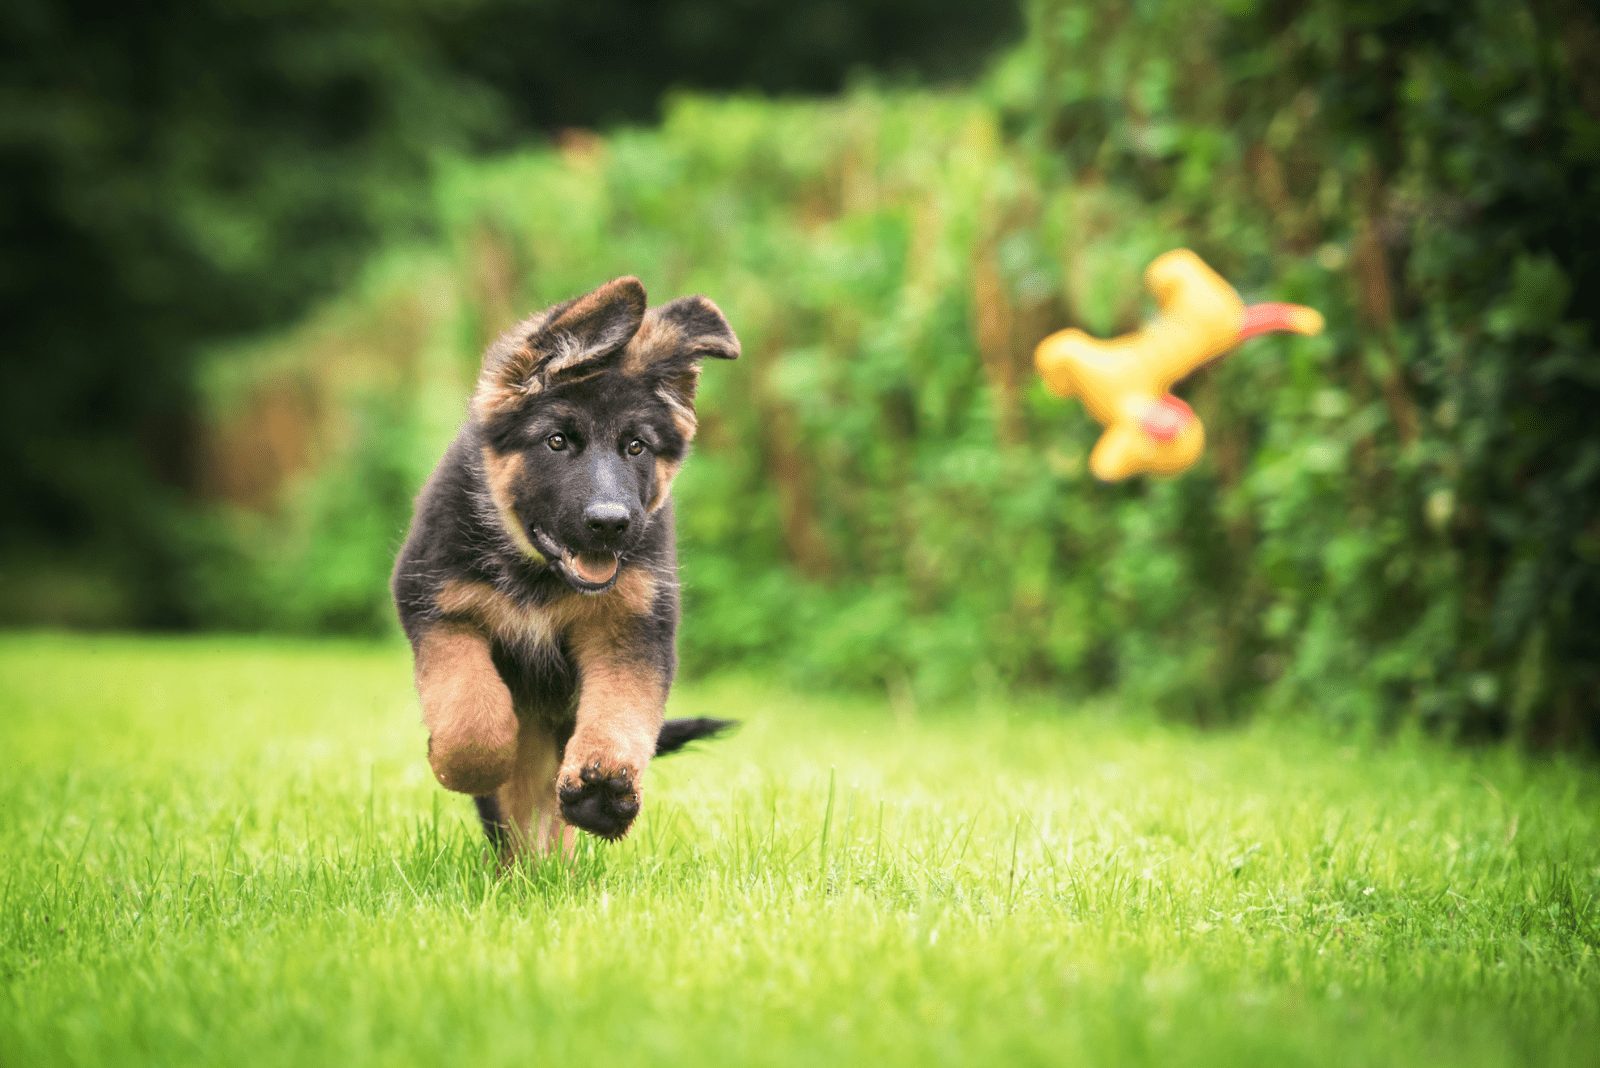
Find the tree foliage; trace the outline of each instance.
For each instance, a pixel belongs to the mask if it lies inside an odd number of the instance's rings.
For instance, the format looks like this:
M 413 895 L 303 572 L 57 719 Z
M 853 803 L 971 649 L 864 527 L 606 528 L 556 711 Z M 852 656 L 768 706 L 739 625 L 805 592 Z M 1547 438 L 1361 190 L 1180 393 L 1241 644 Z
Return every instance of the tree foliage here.
M 660 124 L 447 168 L 426 211 L 433 241 L 390 246 L 337 301 L 286 334 L 218 351 L 205 363 L 198 481 L 221 506 L 188 533 L 180 611 L 207 623 L 338 631 L 386 626 L 382 583 L 414 490 L 460 418 L 481 344 L 518 315 L 626 272 L 641 275 L 658 298 L 702 290 L 722 303 L 745 341 L 745 360 L 705 375 L 700 451 L 679 482 L 690 669 L 756 665 L 813 683 L 885 687 L 897 699 L 1022 686 L 1082 694 L 1110 687 L 1203 722 L 1278 703 L 1350 724 L 1423 724 L 1459 734 L 1574 743 L 1600 729 L 1600 513 L 1596 291 L 1600 259 L 1600 101 L 1594 16 L 1578 5 L 1269 3 L 1076 5 L 1038 0 L 1026 35 L 973 91 L 944 93 L 862 90 L 830 103 L 676 97 Z M 1067 323 L 1109 335 L 1133 327 L 1146 311 L 1139 272 L 1161 250 L 1193 246 L 1247 294 L 1311 303 L 1329 317 L 1324 338 L 1259 340 L 1185 387 L 1213 438 L 1205 462 L 1179 481 L 1100 486 L 1083 472 L 1094 429 L 1078 407 L 1046 397 L 1030 369 L 1034 342 Z
M 6 617 L 100 615 L 149 623 L 193 622 L 171 590 L 181 577 L 190 496 L 196 488 L 196 356 L 204 346 L 282 326 L 343 285 L 377 244 L 426 238 L 433 224 L 426 193 L 433 163 L 441 156 L 531 140 L 562 126 L 651 116 L 662 92 L 675 86 L 832 90 L 859 63 L 937 73 L 963 70 L 1016 19 L 1009 5 L 915 4 L 908 0 L 699 3 L 694 0 L 594 0 L 580 5 L 543 0 L 335 0 L 157 0 L 114 12 L 76 0 L 17 0 L 0 11 L 0 171 L 6 183 L 0 229 L 7 251 L 0 286 L 10 356 L 0 402 L 0 489 L 15 517 L 0 534 L 8 558 Z M 76 600 L 66 592 L 74 572 L 100 591 Z

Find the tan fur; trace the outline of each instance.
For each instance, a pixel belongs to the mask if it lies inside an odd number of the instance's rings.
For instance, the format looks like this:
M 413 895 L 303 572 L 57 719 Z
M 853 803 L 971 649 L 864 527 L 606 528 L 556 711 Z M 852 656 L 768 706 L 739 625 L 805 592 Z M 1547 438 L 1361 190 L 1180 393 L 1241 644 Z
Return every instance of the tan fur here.
M 651 512 L 658 510 L 667 499 L 672 483 L 682 466 L 682 461 L 671 461 L 658 457 L 655 461 L 655 486 L 653 495 L 648 507 Z
M 647 315 L 638 331 L 625 349 L 620 369 L 624 374 L 637 375 L 645 373 L 656 360 L 674 353 L 686 342 L 682 331 L 673 323 L 653 315 Z M 668 407 L 676 428 L 687 443 L 694 439 L 697 429 L 697 417 L 692 405 L 685 401 L 686 396 L 692 397 L 698 372 L 697 368 L 685 372 L 683 382 L 661 386 L 655 394 Z M 647 508 L 654 513 L 666 500 L 682 462 L 656 458 L 656 488 Z
M 469 618 L 505 644 L 533 647 L 551 643 L 577 626 L 591 633 L 615 632 L 629 620 L 649 612 L 657 593 L 657 577 L 639 568 L 625 568 L 614 587 L 602 594 L 569 593 L 541 606 L 524 606 L 487 583 L 453 580 L 445 584 L 434 602 L 443 616 Z
M 682 332 L 673 324 L 653 314 L 647 314 L 638 331 L 625 349 L 620 369 L 624 374 L 636 376 L 646 371 L 655 360 L 676 350 L 684 343 Z
M 575 732 L 567 744 L 557 787 L 576 787 L 585 768 L 595 769 L 604 778 L 626 775 L 636 794 L 641 790 L 643 771 L 653 755 L 663 719 L 666 685 L 658 670 L 648 665 L 619 660 L 614 642 L 599 634 L 582 637 L 575 649 L 581 676 L 579 704 Z
M 627 568 L 612 589 L 600 595 L 568 594 L 541 606 L 524 606 L 487 583 L 456 580 L 444 585 L 434 603 L 446 620 L 426 633 L 418 648 L 418 684 L 430 733 L 430 761 L 441 784 L 473 795 L 494 791 L 509 824 L 510 844 L 504 859 L 571 848 L 574 832 L 562 822 L 557 794 L 557 757 L 554 739 L 536 722 L 518 724 L 509 694 L 489 655 L 489 639 L 530 648 L 568 638 L 581 675 L 576 733 L 584 762 L 611 772 L 626 769 L 636 787 L 660 731 L 666 684 L 656 671 L 617 663 L 627 652 L 631 622 L 651 611 L 658 583 L 652 572 Z
M 575 833 L 562 821 L 555 783 L 559 760 L 556 742 L 547 731 L 535 724 L 524 723 L 519 737 L 514 768 L 509 779 L 496 793 L 496 799 L 508 823 L 509 845 L 507 854 L 501 858 L 508 861 L 519 855 L 545 855 L 558 850 L 570 851 Z
M 473 411 L 480 421 L 486 421 L 544 390 L 551 378 L 615 349 L 631 339 L 644 313 L 645 294 L 637 279 L 630 276 L 613 280 L 580 298 L 553 318 L 549 311 L 519 324 L 514 330 L 523 336 L 523 342 L 502 356 L 491 355 L 485 362 L 473 399 Z M 590 329 L 593 320 L 618 305 L 634 307 L 633 317 L 614 318 L 599 329 Z M 534 347 L 534 336 L 538 335 L 539 345 Z
M 488 583 L 459 580 L 445 582 L 435 599 L 436 608 L 444 616 L 471 620 L 496 639 L 507 645 L 534 647 L 552 642 L 557 634 L 545 609 L 527 609 Z
M 580 675 L 580 693 L 574 734 L 567 746 L 559 782 L 571 784 L 584 767 L 595 767 L 607 776 L 625 770 L 637 788 L 646 764 L 653 755 L 663 719 L 667 683 L 657 668 L 635 661 L 628 653 L 627 617 L 595 616 L 576 621 L 571 636 L 573 653 Z
M 484 634 L 470 627 L 441 623 L 423 633 L 416 648 L 415 679 L 429 736 L 428 759 L 438 781 L 448 789 L 475 795 L 488 792 L 505 781 L 513 767 L 518 725 L 510 694 L 492 662 L 489 642 Z
M 490 491 L 497 506 L 508 511 L 514 496 L 514 483 L 521 477 L 523 466 L 523 457 L 521 453 L 502 454 L 485 445 L 481 450 Z
M 652 314 L 646 316 L 639 330 L 625 348 L 620 367 L 622 374 L 637 376 L 646 373 L 656 361 L 675 354 L 686 342 L 685 334 L 673 323 Z M 690 368 L 681 376 L 683 380 L 659 389 L 656 395 L 668 406 L 677 429 L 687 441 L 692 440 L 697 429 L 697 415 L 687 399 L 692 397 L 698 378 L 698 368 Z
M 671 388 L 663 388 L 657 391 L 657 395 L 669 408 L 676 428 L 686 441 L 692 441 L 697 431 L 697 416 L 693 407 L 684 403 L 682 394 Z M 692 394 L 693 382 L 687 385 Z
M 486 421 L 501 412 L 509 410 L 526 399 L 542 391 L 544 382 L 533 374 L 540 357 L 525 342 L 503 362 L 496 364 L 486 364 L 480 376 L 472 401 L 473 412 L 480 421 Z
M 481 450 L 489 491 L 502 527 L 520 552 L 531 559 L 542 562 L 547 558 L 532 542 L 513 508 L 515 482 L 521 477 L 523 469 L 523 457 L 521 453 L 501 454 L 485 445 Z
M 485 582 L 448 582 L 435 600 L 439 612 L 452 619 L 470 621 L 472 629 L 459 623 L 439 624 L 419 651 L 419 680 L 424 659 L 442 666 L 458 655 L 466 660 L 457 672 L 488 670 L 510 716 L 509 733 L 497 733 L 496 795 L 510 825 L 512 853 L 544 853 L 571 846 L 571 831 L 562 823 L 556 791 L 559 785 L 577 785 L 583 768 L 592 767 L 607 777 L 625 773 L 636 794 L 661 729 L 667 684 L 659 669 L 633 661 L 629 655 L 631 623 L 650 611 L 657 592 L 657 578 L 647 571 L 627 569 L 612 589 L 601 595 L 570 594 L 541 606 L 524 606 Z M 579 672 L 579 695 L 575 729 L 558 776 L 553 742 L 538 724 L 524 722 L 519 736 L 508 693 L 490 661 L 484 633 L 503 643 L 535 646 L 567 638 Z M 443 713 L 463 699 L 460 692 L 439 690 L 437 702 Z M 457 788 L 436 765 L 436 773 L 446 786 Z M 475 737 L 470 730 L 460 729 L 449 736 Z M 435 743 L 429 755 L 445 752 Z
M 540 370 L 540 377 L 547 380 L 556 376 L 590 358 L 592 354 L 579 339 L 570 334 L 557 334 L 549 350 L 549 357 Z

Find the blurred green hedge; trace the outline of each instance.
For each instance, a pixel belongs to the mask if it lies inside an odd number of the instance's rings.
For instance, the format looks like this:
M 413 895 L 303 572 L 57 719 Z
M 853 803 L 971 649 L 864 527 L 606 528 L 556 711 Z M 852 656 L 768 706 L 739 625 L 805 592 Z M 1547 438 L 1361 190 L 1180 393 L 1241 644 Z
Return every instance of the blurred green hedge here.
M 196 371 L 201 352 L 222 342 L 282 330 L 349 282 L 375 248 L 438 236 L 426 193 L 437 157 L 540 143 L 560 129 L 653 119 L 666 88 L 831 93 L 862 67 L 888 78 L 970 77 L 999 43 L 1018 35 L 1017 0 L 978 4 L 947 0 L 375 0 L 154 0 L 107 14 L 91 0 L 9 0 L 0 9 L 0 303 L 8 365 L 0 399 L 0 623 L 193 627 L 177 590 L 186 571 L 188 498 L 195 485 Z
M 1036 3 L 1028 39 L 969 94 L 858 92 L 832 103 L 677 98 L 660 126 L 449 169 L 436 187 L 440 246 L 391 249 L 347 295 L 286 336 L 216 354 L 205 385 L 213 432 L 206 467 L 221 508 L 190 532 L 192 614 L 209 624 L 335 631 L 387 627 L 384 580 L 415 490 L 459 421 L 482 343 L 518 315 L 626 272 L 641 275 L 657 299 L 699 290 L 717 299 L 745 340 L 745 360 L 707 370 L 699 451 L 679 482 L 687 669 L 760 668 L 809 684 L 884 687 L 897 703 L 1022 686 L 1085 694 L 1107 688 L 1207 723 L 1268 703 L 1355 724 L 1419 723 L 1458 734 L 1573 744 L 1599 731 L 1600 434 L 1595 433 L 1600 137 L 1594 18 L 1583 9 L 1487 4 L 1233 3 L 1218 5 Z M 1034 342 L 1067 323 L 1120 333 L 1146 314 L 1139 273 L 1157 253 L 1192 246 L 1250 296 L 1305 301 L 1328 315 L 1324 338 L 1259 340 L 1184 388 L 1210 430 L 1209 456 L 1182 480 L 1103 486 L 1083 470 L 1096 431 L 1080 408 L 1045 396 L 1030 368 Z

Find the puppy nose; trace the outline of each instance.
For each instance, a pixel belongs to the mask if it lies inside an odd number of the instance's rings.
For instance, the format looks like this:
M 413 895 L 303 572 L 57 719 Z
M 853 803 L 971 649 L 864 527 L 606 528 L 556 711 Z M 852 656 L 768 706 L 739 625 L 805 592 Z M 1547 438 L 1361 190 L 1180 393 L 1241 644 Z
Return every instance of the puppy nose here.
M 625 505 L 613 502 L 591 504 L 584 512 L 584 521 L 590 530 L 604 538 L 615 538 L 621 536 L 627 529 L 630 523 L 629 511 Z

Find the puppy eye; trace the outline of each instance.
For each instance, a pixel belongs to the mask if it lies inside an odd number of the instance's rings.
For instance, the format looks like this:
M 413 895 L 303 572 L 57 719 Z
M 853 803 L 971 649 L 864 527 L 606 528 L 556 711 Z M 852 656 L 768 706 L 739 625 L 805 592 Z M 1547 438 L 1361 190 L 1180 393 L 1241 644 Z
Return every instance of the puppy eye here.
M 548 447 L 553 451 L 563 451 L 567 448 L 568 444 L 567 438 L 562 433 L 553 433 L 546 440 Z
M 642 454 L 646 447 L 642 440 L 638 439 L 634 439 L 628 443 L 626 450 L 629 456 L 638 456 Z

